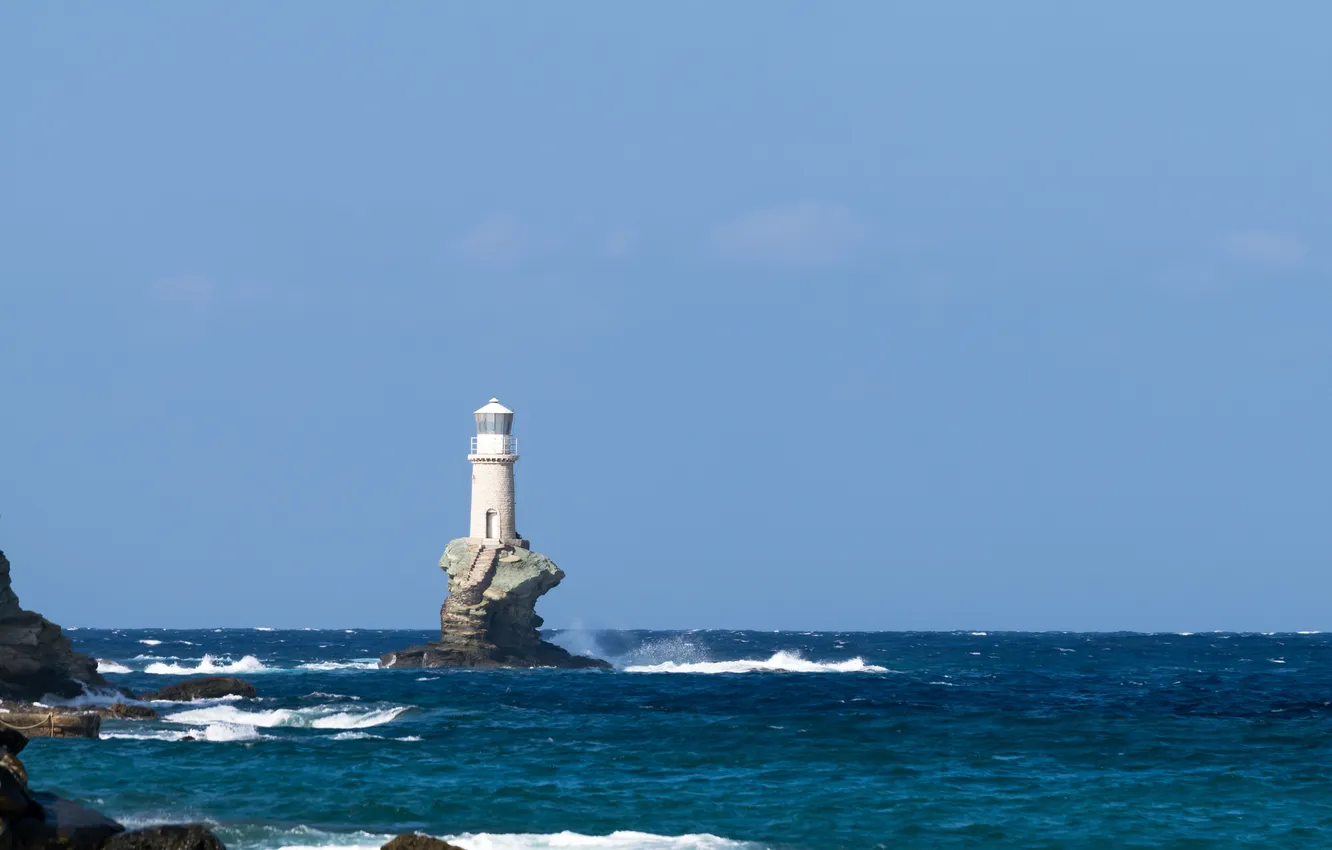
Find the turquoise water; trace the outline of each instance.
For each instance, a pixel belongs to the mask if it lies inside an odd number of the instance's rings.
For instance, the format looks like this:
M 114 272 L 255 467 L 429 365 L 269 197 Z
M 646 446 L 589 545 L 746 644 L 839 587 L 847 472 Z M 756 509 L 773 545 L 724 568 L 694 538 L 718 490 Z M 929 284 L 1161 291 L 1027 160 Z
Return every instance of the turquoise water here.
M 1321 635 L 644 632 L 555 634 L 556 641 L 615 660 L 617 671 L 381 671 L 372 667 L 376 655 L 425 639 L 425 633 L 380 631 L 76 631 L 75 646 L 104 660 L 111 681 L 136 689 L 159 687 L 185 672 L 235 671 L 259 687 L 259 700 L 160 705 L 161 723 L 106 723 L 103 741 L 35 741 L 23 755 L 36 787 L 86 801 L 127 822 L 210 820 L 231 848 L 376 846 L 388 835 L 412 829 L 452 837 L 469 850 L 554 847 L 655 848 L 1091 847 L 1332 847 L 1332 639 Z

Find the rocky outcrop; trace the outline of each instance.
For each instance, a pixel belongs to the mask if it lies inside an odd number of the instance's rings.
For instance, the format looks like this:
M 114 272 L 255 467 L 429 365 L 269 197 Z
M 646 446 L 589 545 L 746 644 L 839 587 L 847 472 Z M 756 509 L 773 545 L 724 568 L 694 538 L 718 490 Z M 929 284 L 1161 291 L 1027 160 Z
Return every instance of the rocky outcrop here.
M 142 694 L 140 698 L 145 701 L 190 701 L 204 699 L 217 699 L 229 696 L 252 698 L 257 697 L 257 690 L 253 685 L 239 678 L 223 676 L 213 676 L 187 680 L 173 684 L 152 692 Z
M 160 826 L 120 833 L 111 837 L 102 845 L 101 850 L 225 850 L 224 845 L 211 831 L 201 824 Z
M 209 830 L 199 825 L 163 826 L 129 832 L 119 823 L 81 804 L 52 795 L 30 791 L 27 770 L 17 756 L 27 744 L 25 737 L 11 729 L 0 731 L 0 850 L 225 850 L 221 842 Z
M 522 548 L 461 538 L 449 542 L 439 565 L 449 575 L 449 595 L 441 610 L 441 640 L 381 656 L 380 667 L 519 667 L 610 668 L 608 662 L 575 655 L 540 638 L 539 629 L 543 621 L 535 612 L 536 601 L 564 578 L 564 573 L 548 557 Z
M 66 698 L 78 696 L 90 688 L 110 688 L 109 684 L 98 673 L 95 659 L 74 651 L 70 642 L 59 627 L 36 613 L 23 610 L 11 586 L 10 563 L 0 551 L 0 698 L 35 701 L 47 695 Z

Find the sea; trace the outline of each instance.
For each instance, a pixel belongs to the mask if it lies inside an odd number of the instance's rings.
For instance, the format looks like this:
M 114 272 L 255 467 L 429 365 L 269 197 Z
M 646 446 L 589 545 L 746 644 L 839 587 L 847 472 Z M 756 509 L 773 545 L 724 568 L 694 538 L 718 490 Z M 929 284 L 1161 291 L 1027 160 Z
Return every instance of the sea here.
M 378 655 L 429 639 L 430 633 L 386 630 L 75 630 L 68 633 L 116 685 L 142 692 L 194 674 L 235 674 L 255 684 L 259 698 L 155 704 L 160 721 L 106 721 L 101 740 L 34 740 L 23 756 L 35 788 L 81 800 L 132 826 L 189 821 L 208 822 L 232 850 L 376 848 L 397 833 L 414 831 L 442 837 L 467 850 L 583 849 L 670 850 L 1034 847 L 1332 847 L 1332 637 L 1314 633 L 1240 634 L 707 631 L 551 632 L 546 636 L 568 648 L 612 660 L 615 670 L 378 670 Z

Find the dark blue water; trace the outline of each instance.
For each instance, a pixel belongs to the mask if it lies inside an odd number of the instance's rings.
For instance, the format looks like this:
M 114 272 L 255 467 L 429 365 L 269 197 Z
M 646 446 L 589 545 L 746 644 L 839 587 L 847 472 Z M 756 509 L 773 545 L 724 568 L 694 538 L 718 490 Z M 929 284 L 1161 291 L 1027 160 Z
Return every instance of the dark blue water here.
M 468 850 L 551 847 L 658 848 L 1084 847 L 1332 847 L 1332 638 L 1320 635 L 643 632 L 557 635 L 561 643 L 615 659 L 618 671 L 380 671 L 368 659 L 427 637 L 424 633 L 369 631 L 76 631 L 71 633 L 79 649 L 133 671 L 108 675 L 115 683 L 140 690 L 175 681 L 170 670 L 237 669 L 260 689 L 260 699 L 198 705 L 160 705 L 161 723 L 107 723 L 103 741 L 35 741 L 24 756 L 36 787 L 85 800 L 130 823 L 191 819 L 214 821 L 232 848 L 376 846 L 385 835 L 411 829 L 460 839 Z

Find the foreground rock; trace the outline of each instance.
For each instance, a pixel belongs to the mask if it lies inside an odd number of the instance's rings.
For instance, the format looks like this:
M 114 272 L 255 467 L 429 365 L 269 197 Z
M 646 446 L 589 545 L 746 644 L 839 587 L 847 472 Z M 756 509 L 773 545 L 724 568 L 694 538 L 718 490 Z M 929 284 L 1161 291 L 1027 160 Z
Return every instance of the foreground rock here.
M 101 850 L 225 850 L 224 845 L 210 830 L 199 824 L 162 826 L 120 833 L 109 838 L 102 846 Z
M 257 696 L 257 690 L 253 685 L 239 678 L 222 676 L 215 676 L 192 679 L 173 684 L 152 692 L 141 695 L 141 699 L 147 701 L 159 700 L 166 701 L 190 701 L 204 699 L 215 699 L 231 696 L 253 698 Z
M 199 825 L 169 826 L 126 832 L 124 826 L 100 813 L 81 804 L 51 795 L 30 791 L 28 774 L 18 755 L 26 745 L 26 738 L 11 729 L 0 731 L 0 847 L 4 850 L 225 850 L 222 844 L 211 832 Z
M 606 661 L 569 654 L 566 650 L 540 639 L 539 629 L 543 621 L 534 611 L 538 598 L 559 584 L 565 574 L 547 556 L 514 546 L 461 538 L 449 542 L 439 565 L 449 575 L 449 595 L 441 610 L 441 640 L 383 655 L 380 660 L 380 667 L 521 667 L 610 668 Z
M 425 835 L 412 833 L 399 835 L 382 846 L 381 850 L 461 850 L 463 849 L 437 838 Z
M 91 688 L 111 688 L 97 671 L 96 659 L 74 651 L 70 642 L 59 627 L 36 613 L 23 610 L 11 586 L 10 563 L 0 551 L 0 698 L 37 702 L 47 695 L 69 698 L 81 695 Z

